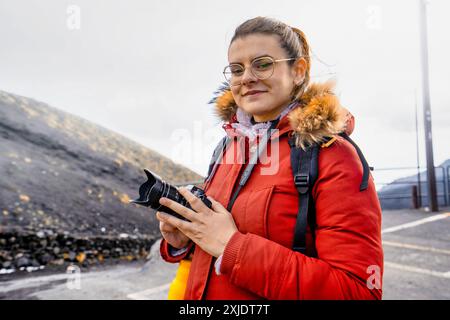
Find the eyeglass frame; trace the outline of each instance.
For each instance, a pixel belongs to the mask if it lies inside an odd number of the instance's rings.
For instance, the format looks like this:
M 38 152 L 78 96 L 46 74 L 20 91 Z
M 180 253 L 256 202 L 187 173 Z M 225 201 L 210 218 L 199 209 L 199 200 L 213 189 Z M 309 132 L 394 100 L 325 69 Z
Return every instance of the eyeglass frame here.
M 264 80 L 268 79 L 274 74 L 275 68 L 275 63 L 280 62 L 296 60 L 302 57 L 293 58 L 275 59 L 273 57 L 269 56 L 262 56 L 252 60 L 250 64 L 250 71 L 253 76 L 260 80 Z M 273 62 L 274 64 L 271 75 L 265 78 L 261 78 L 254 74 L 252 69 L 251 67 L 254 62 L 258 60 L 264 58 L 270 58 Z M 235 86 L 240 85 L 243 83 L 235 84 L 231 84 L 231 80 L 230 82 L 225 75 L 225 70 L 231 66 L 234 65 L 238 65 L 242 66 L 243 70 L 244 73 L 246 69 L 246 68 L 243 64 L 239 63 L 233 63 L 224 67 L 223 74 L 227 83 L 230 85 L 228 86 Z

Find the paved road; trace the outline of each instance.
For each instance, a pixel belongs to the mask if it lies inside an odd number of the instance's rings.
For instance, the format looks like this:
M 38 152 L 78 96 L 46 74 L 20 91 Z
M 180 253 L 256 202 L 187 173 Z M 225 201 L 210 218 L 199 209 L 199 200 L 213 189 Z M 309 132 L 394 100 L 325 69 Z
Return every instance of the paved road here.
M 446 208 L 439 213 L 429 213 L 417 210 L 409 210 L 387 211 L 383 212 L 383 241 L 385 257 L 385 270 L 383 282 L 384 299 L 450 299 L 450 208 Z M 0 281 L 0 298 L 7 299 L 166 299 L 168 290 L 168 286 L 176 271 L 176 265 L 164 263 L 159 257 L 156 245 L 149 262 L 143 263 L 137 263 L 97 269 L 72 275 L 64 273 L 40 276 L 38 272 L 34 276 L 8 281 Z
M 439 214 L 415 210 L 387 211 L 383 213 L 383 244 L 385 257 L 384 292 L 384 299 L 450 299 L 450 208 L 444 208 Z

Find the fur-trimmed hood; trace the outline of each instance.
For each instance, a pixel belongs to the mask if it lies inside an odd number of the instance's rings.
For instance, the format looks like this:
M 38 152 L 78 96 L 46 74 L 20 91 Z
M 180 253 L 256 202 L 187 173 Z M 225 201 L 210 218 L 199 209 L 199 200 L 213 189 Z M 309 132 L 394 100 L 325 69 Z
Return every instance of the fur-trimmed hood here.
M 295 135 L 297 146 L 303 148 L 314 143 L 322 143 L 326 138 L 334 136 L 346 130 L 346 121 L 348 118 L 348 111 L 342 107 L 337 96 L 333 92 L 335 83 L 331 81 L 323 83 L 314 83 L 310 84 L 300 99 L 298 105 L 291 111 L 287 115 L 290 125 Z M 235 102 L 231 92 L 228 86 L 224 84 L 215 92 L 216 96 L 209 103 L 214 103 L 216 115 L 225 123 L 236 122 L 236 112 L 238 107 Z

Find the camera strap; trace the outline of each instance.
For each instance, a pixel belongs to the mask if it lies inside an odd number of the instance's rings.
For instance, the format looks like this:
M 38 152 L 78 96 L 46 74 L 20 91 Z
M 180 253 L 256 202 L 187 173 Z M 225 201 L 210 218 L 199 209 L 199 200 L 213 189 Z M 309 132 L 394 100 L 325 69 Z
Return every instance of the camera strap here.
M 206 178 L 204 182 L 207 183 L 211 180 L 215 173 L 218 167 L 221 162 L 226 149 L 227 149 L 229 144 L 234 140 L 227 135 L 219 142 L 219 143 L 213 153 L 211 161 L 209 165 L 208 173 Z
M 257 152 L 254 152 L 251 157 L 248 164 L 245 169 L 242 175 L 236 190 L 235 191 L 228 204 L 227 209 L 230 213 L 236 199 L 238 195 L 248 180 L 254 168 L 254 167 L 262 153 L 265 151 L 268 142 L 275 130 L 274 130 L 280 120 L 277 119 L 271 123 L 271 126 L 267 130 L 266 134 L 264 135 L 262 139 L 259 143 L 257 147 Z

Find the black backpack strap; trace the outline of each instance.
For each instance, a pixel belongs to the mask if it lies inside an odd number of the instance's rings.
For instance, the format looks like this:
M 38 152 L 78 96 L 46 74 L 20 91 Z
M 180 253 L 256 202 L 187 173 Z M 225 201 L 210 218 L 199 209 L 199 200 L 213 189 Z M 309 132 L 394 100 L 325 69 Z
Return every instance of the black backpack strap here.
M 224 152 L 229 144 L 232 140 L 230 137 L 226 136 L 221 140 L 216 147 L 214 151 L 209 165 L 207 177 L 205 178 L 204 182 L 207 182 L 211 180 L 214 175 L 217 168 L 220 163 L 223 156 Z
M 289 140 L 291 161 L 291 165 L 294 178 L 294 182 L 298 192 L 299 200 L 299 204 L 297 217 L 294 234 L 293 250 L 305 254 L 306 250 L 306 232 L 308 223 L 314 239 L 314 233 L 316 225 L 315 207 L 314 200 L 312 196 L 312 190 L 318 177 L 318 157 L 321 146 L 317 144 L 308 147 L 304 150 L 295 146 L 295 138 L 293 135 Z M 345 133 L 338 134 L 351 143 L 356 150 L 363 167 L 363 174 L 362 181 L 360 185 L 360 191 L 364 191 L 368 186 L 369 170 L 374 170 L 368 164 L 361 150 L 351 138 Z
M 362 181 L 360 185 L 360 191 L 364 191 L 368 186 L 369 170 L 371 169 L 368 164 L 362 152 L 358 146 L 356 144 L 345 132 L 338 134 L 344 138 L 353 145 L 356 150 L 362 164 L 363 168 L 363 174 Z
M 304 150 L 295 146 L 295 138 L 291 137 L 289 141 L 290 148 L 291 164 L 294 178 L 294 182 L 298 192 L 299 204 L 293 242 L 293 250 L 305 254 L 306 252 L 306 234 L 307 226 L 309 223 L 312 234 L 314 234 L 315 224 L 315 207 L 312 195 L 312 189 L 317 178 L 318 174 L 318 154 L 320 146 L 316 144 L 308 147 Z

